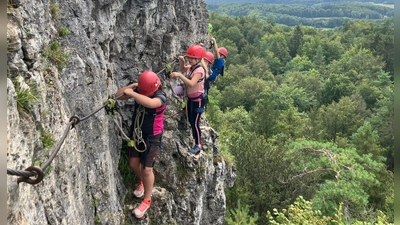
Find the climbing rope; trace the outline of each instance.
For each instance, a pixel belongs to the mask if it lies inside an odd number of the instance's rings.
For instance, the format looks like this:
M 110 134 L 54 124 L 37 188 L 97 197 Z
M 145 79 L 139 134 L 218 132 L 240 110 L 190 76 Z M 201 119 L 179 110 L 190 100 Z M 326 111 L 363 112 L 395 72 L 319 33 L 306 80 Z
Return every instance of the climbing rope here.
M 166 120 L 175 116 L 183 112 L 184 110 L 185 112 L 185 108 L 182 109 L 175 113 L 165 118 L 165 120 Z
M 19 176 L 16 183 L 24 182 L 33 185 L 37 184 L 43 180 L 44 176 L 44 172 L 48 167 L 51 163 L 59 151 L 67 136 L 70 130 L 74 128 L 79 122 L 87 119 L 105 107 L 107 111 L 114 113 L 115 107 L 115 101 L 126 94 L 123 94 L 116 97 L 106 100 L 101 107 L 98 108 L 86 116 L 82 118 L 75 116 L 71 117 L 67 126 L 61 138 L 52 150 L 52 153 L 46 161 L 40 167 L 36 166 L 31 166 L 23 170 L 18 170 L 7 168 L 7 175 L 12 175 Z M 137 150 L 141 152 L 146 151 L 146 144 L 142 137 L 141 125 L 142 126 L 144 118 L 144 108 L 139 112 L 137 112 L 138 118 L 143 114 L 142 119 L 139 123 L 135 124 L 135 128 L 133 134 L 133 140 L 130 139 L 123 131 L 115 119 L 113 120 L 117 127 L 120 131 L 125 139 L 128 143 L 128 146 L 133 146 Z M 156 74 L 159 74 L 165 70 L 165 76 L 169 75 L 171 71 L 171 64 L 179 62 L 178 58 L 174 58 L 172 62 L 166 65 L 167 66 Z M 140 143 L 144 143 L 144 149 L 142 150 L 136 147 Z M 30 177 L 36 177 L 33 179 Z
M 145 108 L 141 105 L 139 105 L 139 107 L 136 111 L 136 116 L 134 125 L 133 130 L 132 141 L 127 143 L 129 147 L 134 147 L 138 152 L 142 152 L 146 151 L 147 147 L 147 146 L 142 136 L 142 132 L 141 128 L 144 120 L 145 115 Z M 139 149 L 138 147 L 142 142 L 143 144 L 143 149 Z
M 113 120 L 119 130 L 123 136 L 123 138 L 127 141 L 129 141 L 130 140 L 128 136 L 123 132 L 123 130 L 119 124 L 116 120 L 115 117 Z

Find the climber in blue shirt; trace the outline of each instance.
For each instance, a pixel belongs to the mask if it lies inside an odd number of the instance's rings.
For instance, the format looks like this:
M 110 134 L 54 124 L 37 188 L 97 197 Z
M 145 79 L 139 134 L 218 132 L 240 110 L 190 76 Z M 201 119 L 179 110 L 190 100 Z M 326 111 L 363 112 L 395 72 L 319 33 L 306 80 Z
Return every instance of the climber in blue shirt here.
M 215 54 L 215 58 L 213 62 L 213 64 L 211 68 L 211 74 L 208 79 L 206 86 L 207 91 L 214 84 L 216 80 L 218 75 L 224 76 L 223 75 L 224 71 L 225 59 L 227 58 L 228 54 L 228 52 L 226 48 L 222 47 L 218 48 L 218 47 L 215 37 L 211 38 L 211 42 L 213 46 L 213 49 Z

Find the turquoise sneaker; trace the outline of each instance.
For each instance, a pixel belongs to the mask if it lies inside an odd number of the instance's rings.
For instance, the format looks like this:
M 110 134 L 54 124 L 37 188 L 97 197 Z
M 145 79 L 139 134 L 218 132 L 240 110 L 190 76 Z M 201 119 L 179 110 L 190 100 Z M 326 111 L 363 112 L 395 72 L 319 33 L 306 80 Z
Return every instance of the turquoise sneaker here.
M 196 145 L 188 151 L 191 153 L 196 154 L 200 153 L 201 149 L 198 145 Z

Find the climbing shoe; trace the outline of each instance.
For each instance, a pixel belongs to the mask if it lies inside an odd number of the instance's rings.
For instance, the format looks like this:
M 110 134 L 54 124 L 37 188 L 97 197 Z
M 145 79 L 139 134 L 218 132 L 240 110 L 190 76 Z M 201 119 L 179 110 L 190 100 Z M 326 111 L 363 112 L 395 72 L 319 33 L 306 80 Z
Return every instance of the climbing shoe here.
M 139 198 L 143 197 L 144 193 L 144 188 L 143 183 L 141 180 L 140 182 L 137 186 L 133 193 L 134 196 L 138 198 Z
M 198 145 L 196 145 L 188 151 L 191 153 L 196 154 L 200 153 L 201 149 Z
M 133 210 L 134 215 L 139 219 L 143 217 L 144 216 L 146 212 L 149 208 L 151 204 L 151 200 L 149 200 L 143 199 L 143 200 L 140 205 Z

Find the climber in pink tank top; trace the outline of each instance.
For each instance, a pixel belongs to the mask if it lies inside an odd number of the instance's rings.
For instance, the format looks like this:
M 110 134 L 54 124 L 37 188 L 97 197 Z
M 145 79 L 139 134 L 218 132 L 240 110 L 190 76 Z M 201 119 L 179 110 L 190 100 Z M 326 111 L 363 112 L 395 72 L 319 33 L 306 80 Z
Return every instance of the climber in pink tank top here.
M 201 115 L 204 111 L 205 97 L 205 90 L 204 88 L 205 80 L 208 76 L 208 72 L 207 67 L 203 59 L 205 52 L 202 46 L 198 45 L 193 45 L 188 48 L 186 55 L 189 65 L 185 65 L 185 60 L 183 56 L 179 56 L 180 66 L 180 72 L 187 72 L 187 77 L 181 73 L 177 72 L 172 72 L 170 75 L 171 78 L 179 78 L 185 83 L 187 92 L 188 99 L 187 103 L 188 119 L 191 126 L 192 132 L 193 137 L 195 141 L 195 145 L 188 151 L 195 154 L 199 154 L 202 149 L 201 140 L 200 119 Z
M 203 94 L 205 90 L 204 87 L 204 82 L 203 82 L 205 75 L 205 71 L 203 67 L 202 68 L 199 64 L 192 68 L 192 66 L 188 68 L 187 73 L 189 77 L 189 79 L 192 79 L 194 75 L 199 74 L 201 74 L 201 76 L 197 83 L 192 87 L 188 87 L 187 90 L 187 96 L 190 98 L 196 98 L 202 94 Z M 201 100 L 199 99 L 195 101 L 197 102 Z

